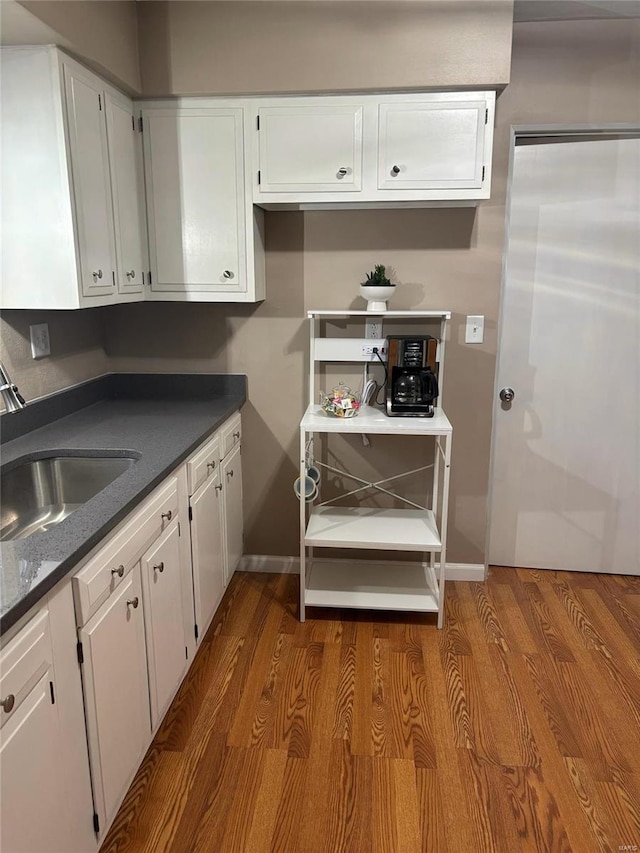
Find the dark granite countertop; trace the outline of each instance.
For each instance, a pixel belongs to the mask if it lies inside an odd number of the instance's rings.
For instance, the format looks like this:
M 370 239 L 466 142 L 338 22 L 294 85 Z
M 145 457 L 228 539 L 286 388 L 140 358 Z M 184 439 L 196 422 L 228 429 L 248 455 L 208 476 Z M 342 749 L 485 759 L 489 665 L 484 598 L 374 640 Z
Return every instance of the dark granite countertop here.
M 31 405 L 19 413 L 2 415 L 2 469 L 10 468 L 17 459 L 34 458 L 46 451 L 83 451 L 83 455 L 98 455 L 102 452 L 138 456 L 137 461 L 102 491 L 50 531 L 0 543 L 0 634 L 4 633 L 86 555 L 160 483 L 235 411 L 246 401 L 246 377 L 242 375 L 212 374 L 113 374 Z

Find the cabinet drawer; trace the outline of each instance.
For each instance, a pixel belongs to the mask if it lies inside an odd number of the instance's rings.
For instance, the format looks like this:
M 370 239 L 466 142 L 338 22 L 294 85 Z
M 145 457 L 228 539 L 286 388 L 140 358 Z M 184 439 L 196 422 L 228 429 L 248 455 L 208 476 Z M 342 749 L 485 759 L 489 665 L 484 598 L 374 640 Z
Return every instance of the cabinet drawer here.
M 4 704 L 0 708 L 0 726 L 14 715 L 22 702 L 41 678 L 52 667 L 52 652 L 48 610 L 44 609 L 39 612 L 0 653 L 0 701 Z
M 242 436 L 241 415 L 238 413 L 230 418 L 219 431 L 220 441 L 220 460 L 224 459 L 234 446 L 241 443 Z
M 210 474 L 214 473 L 218 466 L 221 458 L 220 443 L 220 433 L 216 433 L 206 444 L 191 457 L 187 460 L 187 468 L 188 488 L 189 496 L 193 495 Z
M 119 585 L 143 553 L 178 514 L 178 482 L 176 477 L 172 477 L 150 497 L 140 510 L 136 511 L 129 522 L 111 540 L 73 579 L 73 585 L 78 625 L 82 628 L 100 606 Z

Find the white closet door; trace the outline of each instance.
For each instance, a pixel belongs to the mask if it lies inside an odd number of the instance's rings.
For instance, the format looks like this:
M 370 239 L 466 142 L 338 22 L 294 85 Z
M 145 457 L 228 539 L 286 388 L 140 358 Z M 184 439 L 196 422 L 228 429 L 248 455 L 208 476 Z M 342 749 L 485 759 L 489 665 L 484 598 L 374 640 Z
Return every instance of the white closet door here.
M 512 387 L 516 395 L 511 405 L 496 398 L 489 559 L 494 564 L 544 568 L 640 574 L 640 138 L 589 140 L 519 145 L 515 153 L 497 390 Z
M 115 257 L 110 177 L 104 111 L 104 96 L 99 81 L 88 72 L 65 65 L 65 78 L 69 135 L 76 222 L 80 259 L 82 291 L 85 296 L 103 296 L 114 292 Z

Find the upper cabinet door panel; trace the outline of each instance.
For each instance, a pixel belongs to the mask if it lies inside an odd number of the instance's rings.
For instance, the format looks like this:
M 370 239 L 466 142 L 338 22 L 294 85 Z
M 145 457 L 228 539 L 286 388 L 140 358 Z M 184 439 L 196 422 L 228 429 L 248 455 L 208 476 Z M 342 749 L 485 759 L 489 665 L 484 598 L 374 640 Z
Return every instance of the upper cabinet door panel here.
M 318 192 L 356 192 L 362 190 L 362 105 L 283 106 L 263 108 L 259 110 L 259 127 L 260 193 Z
M 414 189 L 478 189 L 482 186 L 485 120 L 487 106 L 484 97 L 477 100 L 389 103 L 381 103 L 379 109 L 378 188 L 391 190 Z
M 239 247 L 244 244 L 244 182 L 241 108 L 187 109 L 145 110 L 145 171 L 147 190 L 153 291 L 193 292 L 246 290 L 246 263 Z
M 82 291 L 84 296 L 108 295 L 114 292 L 115 255 L 114 251 L 112 211 L 109 165 L 104 114 L 104 95 L 97 79 L 74 66 L 65 65 L 65 79 L 71 164 L 81 271 Z
M 141 142 L 134 115 L 132 102 L 123 96 L 106 92 L 105 100 L 110 169 L 111 173 L 117 262 L 117 284 L 119 293 L 143 293 L 144 273 L 147 267 L 146 230 Z

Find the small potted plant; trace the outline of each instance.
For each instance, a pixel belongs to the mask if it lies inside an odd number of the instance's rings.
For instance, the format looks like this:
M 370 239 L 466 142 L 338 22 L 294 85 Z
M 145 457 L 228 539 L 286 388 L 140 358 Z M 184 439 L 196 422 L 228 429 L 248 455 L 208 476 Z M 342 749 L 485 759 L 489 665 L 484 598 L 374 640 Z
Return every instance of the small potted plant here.
M 367 302 L 367 311 L 386 311 L 386 303 L 393 293 L 395 286 L 386 275 L 386 270 L 385 266 L 381 264 L 377 264 L 372 272 L 367 273 L 367 280 L 360 285 L 360 294 Z

